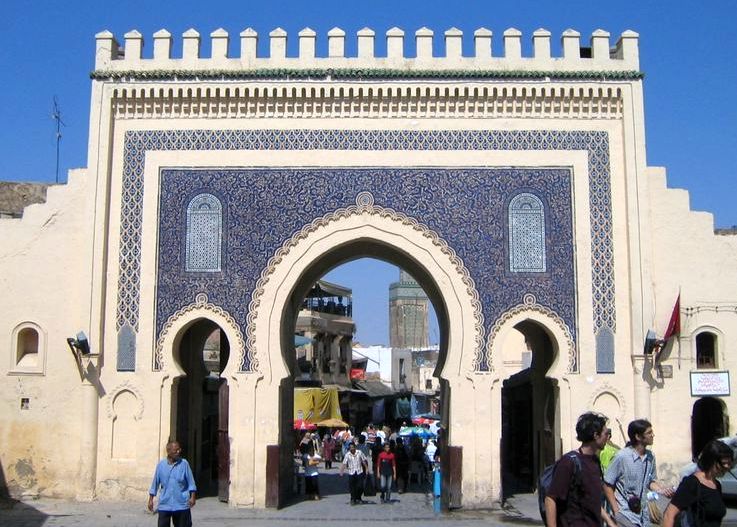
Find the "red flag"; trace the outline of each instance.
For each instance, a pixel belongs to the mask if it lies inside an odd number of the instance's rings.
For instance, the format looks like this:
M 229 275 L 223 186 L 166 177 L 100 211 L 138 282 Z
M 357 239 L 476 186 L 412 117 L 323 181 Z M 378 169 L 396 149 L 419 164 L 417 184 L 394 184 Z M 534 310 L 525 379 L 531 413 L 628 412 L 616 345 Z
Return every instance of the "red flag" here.
M 676 336 L 680 334 L 680 293 L 679 293 L 671 315 L 669 323 L 663 338 L 664 341 L 668 341 L 672 336 Z

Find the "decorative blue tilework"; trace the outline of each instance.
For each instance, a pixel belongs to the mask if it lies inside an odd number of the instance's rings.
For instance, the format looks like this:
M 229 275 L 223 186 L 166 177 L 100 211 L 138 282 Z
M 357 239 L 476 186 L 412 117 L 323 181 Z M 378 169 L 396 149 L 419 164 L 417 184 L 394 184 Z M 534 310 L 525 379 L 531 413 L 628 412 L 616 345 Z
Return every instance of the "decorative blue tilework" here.
M 130 326 L 126 324 L 118 331 L 118 348 L 116 368 L 118 372 L 134 372 L 136 363 L 136 335 Z
M 571 177 L 569 169 L 402 168 L 361 169 L 345 168 L 325 169 L 263 168 L 259 169 L 162 169 L 160 179 L 160 209 L 157 305 L 157 336 L 168 317 L 190 302 L 197 293 L 206 291 L 210 301 L 228 311 L 240 324 L 245 325 L 249 302 L 256 282 L 276 249 L 306 224 L 328 212 L 351 205 L 362 190 L 370 188 L 376 204 L 418 218 L 450 245 L 463 260 L 477 287 L 484 316 L 489 326 L 506 310 L 518 304 L 525 293 L 534 293 L 538 302 L 557 312 L 570 328 L 575 328 L 575 309 L 571 191 Z M 505 261 L 507 254 L 505 244 L 506 202 L 521 189 L 533 189 L 551 203 L 550 274 L 538 276 L 506 273 Z M 185 229 L 175 212 L 186 206 L 188 197 L 203 189 L 222 197 L 224 206 L 230 211 L 224 244 L 227 248 L 226 273 L 209 275 L 181 272 L 181 245 Z M 489 369 L 486 357 L 480 360 L 482 370 Z
M 595 330 L 606 327 L 615 332 L 615 288 L 613 266 L 612 227 L 608 133 L 603 131 L 524 130 L 520 131 L 468 131 L 300 130 L 155 130 L 151 131 L 130 131 L 125 134 L 118 293 L 117 326 L 119 330 L 126 324 L 138 332 L 140 292 L 140 256 L 144 159 L 146 151 L 153 150 L 436 150 L 580 150 L 588 153 L 590 223 L 592 242 L 591 253 L 594 324 Z M 419 221 L 429 224 L 422 209 L 415 214 Z M 554 247 L 549 246 L 548 269 L 552 268 Z M 466 209 L 466 215 L 474 215 L 479 209 Z M 499 283 L 492 283 L 490 291 L 498 291 Z M 569 323 L 573 320 L 561 312 L 561 317 Z M 366 188 L 373 190 L 373 185 L 369 183 Z M 275 251 L 279 243 L 269 248 Z M 508 268 L 503 262 L 502 269 Z
M 511 272 L 546 272 L 545 221 L 545 211 L 542 201 L 532 193 L 522 193 L 515 196 L 510 202 L 508 214 L 509 246 L 509 263 Z
M 611 330 L 605 327 L 600 329 L 596 335 L 596 363 L 597 373 L 615 373 L 614 354 L 614 336 Z
M 197 195 L 192 199 L 187 207 L 187 218 L 185 270 L 191 272 L 219 272 L 221 268 L 222 209 L 221 203 L 215 196 L 206 193 Z

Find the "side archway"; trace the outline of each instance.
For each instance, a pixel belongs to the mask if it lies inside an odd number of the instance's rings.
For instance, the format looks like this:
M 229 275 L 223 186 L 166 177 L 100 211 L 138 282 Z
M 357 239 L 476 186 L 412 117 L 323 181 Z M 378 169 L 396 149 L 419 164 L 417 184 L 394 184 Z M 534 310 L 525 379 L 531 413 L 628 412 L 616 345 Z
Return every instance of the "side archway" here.
M 566 447 L 560 442 L 561 430 L 570 426 L 570 391 L 566 376 L 574 370 L 576 362 L 575 349 L 570 331 L 560 317 L 553 311 L 536 303 L 535 296 L 527 294 L 521 303 L 501 316 L 492 327 L 487 348 L 495 384 L 490 397 L 495 416 L 492 437 L 493 457 L 500 460 L 500 466 L 494 472 L 494 493 L 502 499 L 513 494 L 533 491 L 538 477 L 543 468 L 554 461 Z

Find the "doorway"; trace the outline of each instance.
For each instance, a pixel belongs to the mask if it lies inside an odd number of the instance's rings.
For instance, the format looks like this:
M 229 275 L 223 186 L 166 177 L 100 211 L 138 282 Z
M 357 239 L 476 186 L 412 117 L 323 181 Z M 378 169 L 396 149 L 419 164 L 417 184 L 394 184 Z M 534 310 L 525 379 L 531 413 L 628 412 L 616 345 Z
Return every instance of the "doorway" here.
M 501 412 L 502 426 L 501 443 L 502 499 L 516 494 L 533 492 L 536 488 L 538 476 L 546 466 L 554 462 L 560 453 L 559 424 L 559 390 L 557 380 L 546 376 L 555 358 L 553 342 L 542 326 L 535 322 L 527 320 L 514 325 L 517 337 L 509 340 L 509 345 L 517 348 L 511 353 L 505 351 L 505 356 L 518 354 L 522 370 L 505 380 L 502 387 L 502 405 Z
M 350 324 L 353 328 L 353 321 L 346 320 L 342 308 L 336 314 L 326 301 L 322 309 L 315 291 L 316 285 L 320 287 L 322 296 L 332 293 L 335 298 L 334 306 L 345 306 L 352 289 L 343 287 L 350 284 L 338 284 L 324 280 L 327 273 L 349 262 L 367 258 L 380 261 L 378 265 L 393 264 L 393 281 L 401 277 L 403 273 L 414 278 L 418 287 L 425 292 L 437 315 L 437 344 L 433 350 L 405 350 L 408 357 L 422 356 L 423 361 L 416 361 L 417 387 L 414 391 L 438 393 L 442 403 L 437 406 L 442 416 L 441 422 L 447 423 L 449 387 L 441 390 L 440 383 L 433 384 L 432 378 L 438 378 L 446 359 L 447 341 L 447 314 L 439 291 L 427 270 L 395 248 L 366 240 L 357 240 L 325 254 L 303 273 L 292 290 L 281 319 L 282 351 L 284 362 L 291 374 L 282 380 L 280 388 L 281 430 L 278 455 L 279 471 L 268 472 L 282 482 L 269 493 L 269 504 L 279 507 L 294 501 L 293 468 L 294 438 L 292 412 L 295 382 L 337 386 L 341 391 L 342 415 L 358 434 L 369 423 L 389 425 L 396 429 L 403 420 L 410 421 L 409 416 L 397 417 L 395 401 L 389 406 L 377 407 L 372 397 L 379 397 L 371 389 L 388 389 L 382 382 L 381 371 L 375 371 L 375 378 L 364 378 L 357 382 L 367 386 L 362 387 L 352 385 L 352 349 L 343 350 L 339 345 L 339 324 Z M 397 369 L 397 375 L 384 371 L 385 381 L 392 383 L 391 392 L 406 392 L 407 408 L 412 394 L 410 374 L 401 379 Z M 301 353 L 307 357 L 307 353 L 295 351 L 295 336 L 297 332 L 315 344 L 307 344 L 308 352 L 314 350 L 314 362 L 317 366 L 310 369 L 300 366 Z M 399 359 L 393 355 L 371 355 L 372 350 L 364 349 L 364 356 L 380 362 L 399 364 Z M 345 482 L 336 476 L 336 492 L 345 493 Z M 321 490 L 323 485 L 327 488 L 330 474 L 327 470 L 322 475 Z M 335 343 L 332 347 L 320 346 L 326 335 Z M 362 307 L 356 305 L 360 300 L 352 298 L 352 314 Z M 388 306 L 382 310 L 382 316 L 388 316 Z M 375 275 L 371 273 L 359 273 L 362 277 Z M 387 284 L 387 301 L 389 294 L 389 284 Z M 448 445 L 446 440 L 440 446 Z M 320 327 L 319 331 L 310 328 Z M 327 276 L 334 281 L 333 275 Z
M 693 406 L 691 421 L 692 449 L 692 455 L 695 460 L 696 458 L 707 443 L 712 440 L 727 436 L 729 428 L 728 423 L 728 416 L 725 410 L 725 403 L 720 399 L 712 397 L 705 397 L 696 401 Z
M 191 466 L 198 489 L 198 496 L 217 496 L 222 501 L 228 502 L 230 454 L 228 432 L 229 391 L 227 381 L 219 376 L 228 362 L 230 351 L 228 340 L 219 326 L 209 320 L 200 319 L 183 332 L 175 357 L 185 374 L 175 379 L 172 388 L 172 409 L 171 438 L 180 441 L 184 456 Z

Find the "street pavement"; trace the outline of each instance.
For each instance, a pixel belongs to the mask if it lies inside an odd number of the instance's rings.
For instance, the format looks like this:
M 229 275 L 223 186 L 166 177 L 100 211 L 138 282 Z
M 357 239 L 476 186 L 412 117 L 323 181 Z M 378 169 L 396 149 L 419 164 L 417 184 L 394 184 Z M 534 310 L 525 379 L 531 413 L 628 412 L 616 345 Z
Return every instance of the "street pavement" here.
M 502 506 L 488 510 L 471 510 L 461 509 L 444 513 L 436 513 L 429 485 L 413 484 L 406 494 L 393 494 L 391 503 L 382 505 L 378 496 L 364 498 L 364 504 L 351 506 L 347 489 L 347 477 L 340 478 L 335 468 L 320 474 L 321 501 L 308 501 L 301 497 L 280 510 L 244 509 L 232 508 L 212 497 L 200 498 L 192 512 L 194 526 L 246 526 L 263 527 L 296 526 L 345 527 L 352 524 L 365 524 L 369 522 L 399 522 L 403 527 L 438 526 L 541 526 L 536 495 L 530 494 L 512 497 Z M 0 502 L 0 527 L 155 527 L 157 517 L 145 510 L 146 495 L 142 494 L 141 499 L 134 502 L 78 502 L 45 498 L 35 500 Z M 723 526 L 737 527 L 737 503 L 731 503 Z

